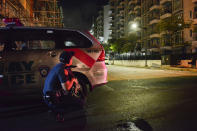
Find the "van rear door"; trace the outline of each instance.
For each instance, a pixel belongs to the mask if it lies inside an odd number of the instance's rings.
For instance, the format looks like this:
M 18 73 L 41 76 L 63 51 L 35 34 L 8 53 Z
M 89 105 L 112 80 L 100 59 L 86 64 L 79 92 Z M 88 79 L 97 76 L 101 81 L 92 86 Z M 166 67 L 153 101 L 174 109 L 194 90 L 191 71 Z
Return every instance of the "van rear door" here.
M 4 40 L 5 45 L 4 54 L 5 63 L 4 64 L 4 74 L 7 79 L 6 82 L 7 86 L 11 88 L 26 88 L 30 89 L 43 87 L 43 81 L 52 67 L 58 62 L 58 55 L 55 50 L 56 43 L 55 39 L 54 30 L 52 29 L 42 29 L 22 28 L 12 28 L 2 31 L 1 29 L 0 34 L 1 32 L 4 37 L 5 35 L 3 42 Z
M 5 58 L 4 69 L 4 73 L 7 79 L 7 83 L 8 87 L 27 88 L 43 88 L 45 79 L 48 73 L 52 67 L 59 63 L 59 55 L 63 50 L 68 49 L 73 49 L 77 50 L 79 49 L 86 50 L 92 48 L 92 41 L 87 38 L 83 35 L 77 31 L 71 30 L 60 29 L 38 28 L 15 27 L 13 28 L 5 28 L 5 30 L 0 30 L 0 34 L 2 38 L 0 41 L 4 41 L 5 45 L 4 58 Z M 79 59 L 74 56 L 73 64 L 78 66 L 85 65 L 80 59 L 87 59 L 80 56 Z M 76 50 L 75 53 L 79 53 Z

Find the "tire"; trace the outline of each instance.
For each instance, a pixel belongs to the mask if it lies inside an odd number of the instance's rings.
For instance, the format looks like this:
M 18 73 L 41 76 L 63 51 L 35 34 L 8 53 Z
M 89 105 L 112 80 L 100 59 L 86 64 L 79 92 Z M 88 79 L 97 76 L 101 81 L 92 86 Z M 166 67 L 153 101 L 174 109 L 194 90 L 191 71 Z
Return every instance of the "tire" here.
M 76 85 L 74 84 L 72 88 L 72 92 L 73 96 L 74 96 L 84 103 L 86 103 L 87 99 L 87 88 L 86 84 L 81 77 L 80 79 L 78 75 L 77 77 L 76 77 L 78 81 L 80 86 L 80 89 L 76 94 L 75 89 L 76 89 Z

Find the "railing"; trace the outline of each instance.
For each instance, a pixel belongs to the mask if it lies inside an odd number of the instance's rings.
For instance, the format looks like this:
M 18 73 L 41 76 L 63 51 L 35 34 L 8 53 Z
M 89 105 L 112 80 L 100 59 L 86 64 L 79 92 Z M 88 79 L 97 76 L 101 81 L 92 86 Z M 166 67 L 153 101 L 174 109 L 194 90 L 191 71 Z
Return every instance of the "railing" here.
M 171 9 L 166 9 L 161 11 L 161 15 L 163 15 L 169 13 L 171 14 L 172 13 Z
M 193 41 L 197 41 L 197 33 L 194 33 L 193 36 Z
M 192 0 L 193 3 L 197 2 L 197 0 Z
M 171 44 L 170 41 L 169 42 L 165 42 L 160 45 L 163 47 L 168 46 L 172 46 L 172 42 Z
M 171 2 L 173 0 L 160 0 L 160 4 L 163 4 L 167 2 Z
M 130 0 L 128 4 L 130 5 L 135 4 L 136 4 L 136 1 L 134 0 Z
M 156 54 L 148 55 L 146 56 L 141 53 L 127 53 L 121 54 L 115 53 L 113 57 L 113 55 L 110 55 L 109 60 L 114 60 L 112 59 L 117 60 L 161 60 L 161 55 L 157 54 L 156 56 Z

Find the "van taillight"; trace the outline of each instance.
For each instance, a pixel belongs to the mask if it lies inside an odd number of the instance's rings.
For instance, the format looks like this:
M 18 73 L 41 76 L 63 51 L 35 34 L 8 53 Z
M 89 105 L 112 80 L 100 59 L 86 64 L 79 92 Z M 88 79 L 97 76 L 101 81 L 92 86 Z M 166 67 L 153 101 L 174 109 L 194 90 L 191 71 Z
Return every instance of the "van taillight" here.
M 102 51 L 98 59 L 96 60 L 99 61 L 105 61 L 105 52 L 103 48 Z
M 90 34 L 88 35 L 92 37 L 97 44 L 101 46 L 102 50 L 101 54 L 100 55 L 97 60 L 98 61 L 105 61 L 105 52 L 103 47 L 97 39 L 91 34 L 87 31 L 88 34 Z
M 3 82 L 3 75 L 0 75 L 0 86 Z
M 4 18 L 3 21 L 6 25 L 7 26 L 24 26 L 18 18 Z

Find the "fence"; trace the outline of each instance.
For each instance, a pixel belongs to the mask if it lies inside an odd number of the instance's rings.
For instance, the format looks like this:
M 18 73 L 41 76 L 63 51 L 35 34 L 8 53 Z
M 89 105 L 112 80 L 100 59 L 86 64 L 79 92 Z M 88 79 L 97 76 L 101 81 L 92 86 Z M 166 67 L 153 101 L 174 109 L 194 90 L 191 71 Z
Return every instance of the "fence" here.
M 110 54 L 109 56 L 109 60 L 113 60 L 111 59 L 118 60 L 161 60 L 162 58 L 162 56 L 168 56 L 172 58 L 170 59 L 177 60 L 186 60 L 190 59 L 197 58 L 197 54 L 179 54 L 163 55 L 145 55 L 147 56 L 143 55 L 136 55 L 129 53 L 121 54 L 115 53 L 117 54 Z
M 135 63 L 138 61 L 143 61 L 147 63 L 147 61 L 161 61 L 161 64 L 164 65 L 180 65 L 181 61 L 186 60 L 190 60 L 191 62 L 189 63 L 193 65 L 194 66 L 195 66 L 197 58 L 197 54 L 176 54 L 164 55 L 154 54 L 150 54 L 146 56 L 143 54 L 139 55 L 139 54 L 130 53 L 126 53 L 122 54 L 114 53 L 116 54 L 110 54 L 108 58 L 109 58 L 110 62 L 113 62 L 114 60 L 119 63 L 125 63 L 125 61 L 126 61 L 130 63 L 130 61 L 135 61 Z
M 146 55 L 148 56 L 142 55 L 136 55 L 129 53 L 125 53 L 127 54 L 118 54 L 110 55 L 109 59 L 112 60 L 112 59 L 117 60 L 161 60 L 161 56 L 159 55 Z

